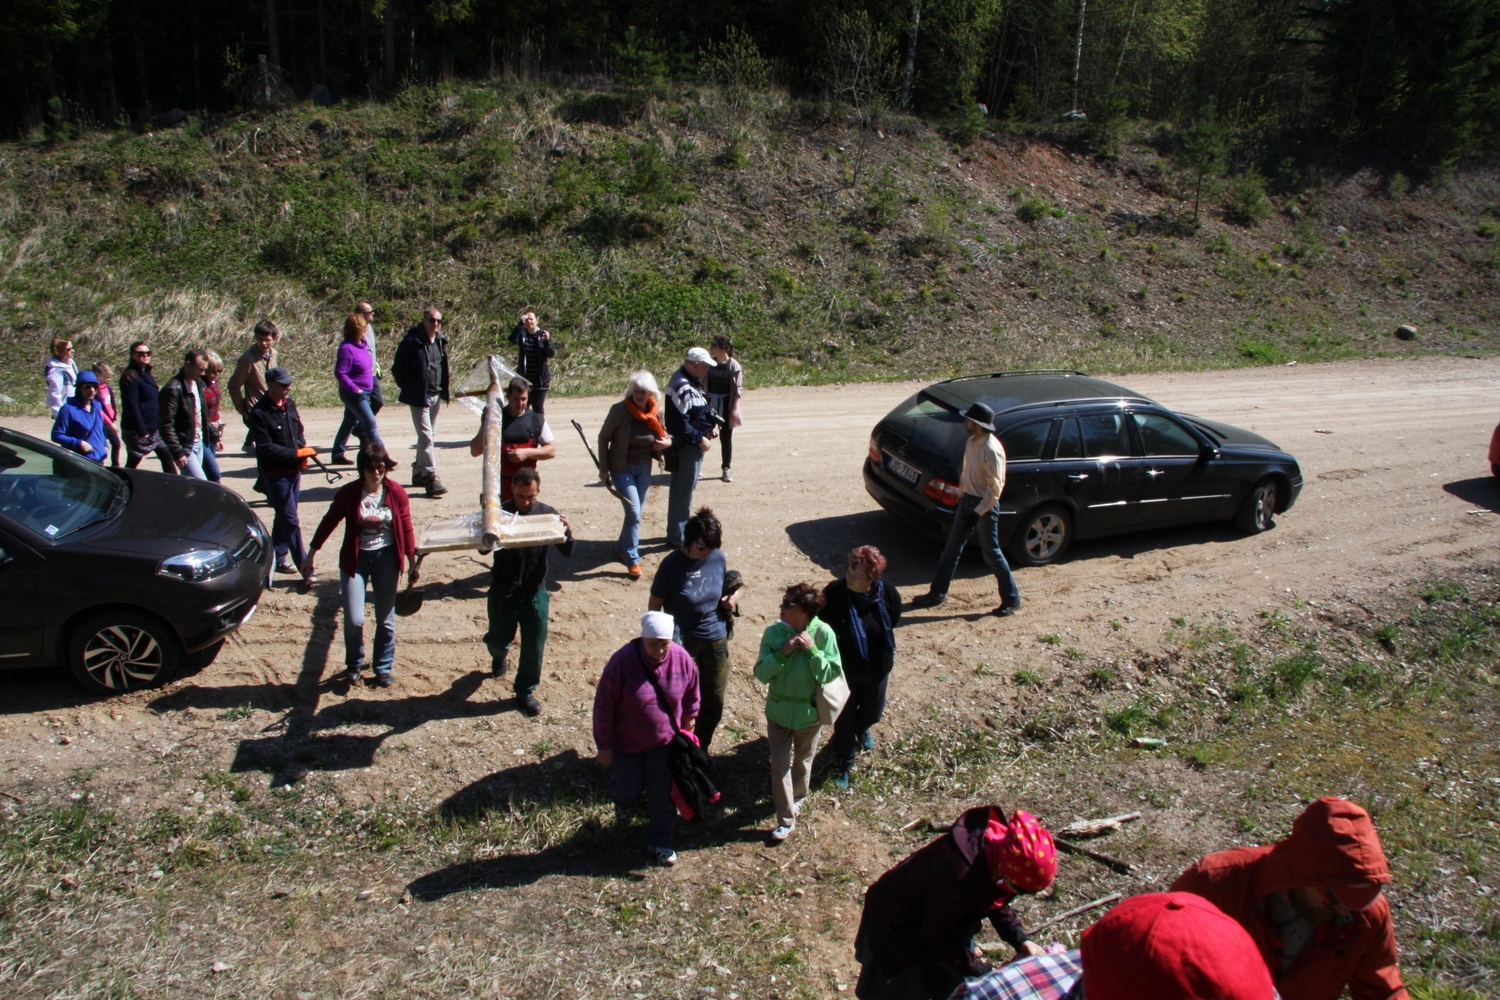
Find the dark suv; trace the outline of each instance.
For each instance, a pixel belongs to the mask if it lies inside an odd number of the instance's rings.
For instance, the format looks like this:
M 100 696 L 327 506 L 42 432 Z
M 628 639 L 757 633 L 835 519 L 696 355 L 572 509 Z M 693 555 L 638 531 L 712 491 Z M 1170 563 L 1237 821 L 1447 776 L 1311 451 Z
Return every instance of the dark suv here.
M 1057 561 L 1073 540 L 1164 526 L 1231 520 L 1250 534 L 1274 527 L 1273 516 L 1292 507 L 1304 482 L 1296 459 L 1259 435 L 1226 424 L 1177 413 L 1123 387 L 1072 371 L 1034 371 L 968 376 L 938 382 L 917 393 L 888 414 L 873 430 L 864 469 L 865 488 L 883 507 L 936 537 L 944 537 L 961 494 L 959 483 L 967 432 L 962 414 L 975 401 L 991 406 L 1007 456 L 1007 479 L 1001 502 L 1000 537 L 1018 564 L 1036 566 Z
M 241 626 L 254 611 L 271 569 L 272 547 L 261 522 L 238 495 L 218 485 L 186 477 L 127 469 L 110 469 L 40 440 L 0 427 L 0 667 L 67 662 L 80 683 L 97 693 L 114 693 L 156 685 L 169 679 L 186 660 L 206 663 L 228 634 Z

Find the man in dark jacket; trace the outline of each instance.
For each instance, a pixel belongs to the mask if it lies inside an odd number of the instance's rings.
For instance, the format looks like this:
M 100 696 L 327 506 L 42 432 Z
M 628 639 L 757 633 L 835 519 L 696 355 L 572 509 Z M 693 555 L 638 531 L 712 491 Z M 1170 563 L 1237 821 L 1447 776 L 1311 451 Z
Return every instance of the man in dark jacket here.
M 413 464 L 412 487 L 425 487 L 427 497 L 438 497 L 448 492 L 437 477 L 435 465 L 435 427 L 441 403 L 449 400 L 449 367 L 447 338 L 440 333 L 443 322 L 441 310 L 430 306 L 425 312 L 422 322 L 410 329 L 398 347 L 391 368 L 391 373 L 399 389 L 399 401 L 409 406 L 417 436 L 417 450 Z
M 131 345 L 131 362 L 122 374 L 119 389 L 119 404 L 122 435 L 126 444 L 128 468 L 137 468 L 147 454 L 155 453 L 164 473 L 175 474 L 179 468 L 160 436 L 159 389 L 152 374 L 151 358 L 152 352 L 147 343 L 142 341 Z
M 210 423 L 207 402 L 202 391 L 202 380 L 208 369 L 207 352 L 197 349 L 188 350 L 181 370 L 161 388 L 159 399 L 162 438 L 180 472 L 194 478 L 206 480 L 203 457 L 205 451 L 216 449 L 217 438 Z
M 1294 821 L 1289 837 L 1271 846 L 1233 848 L 1205 856 L 1176 880 L 1171 891 L 1197 893 L 1243 925 L 1257 944 L 1283 1000 L 1335 1000 L 1347 990 L 1352 1000 L 1409 1000 L 1401 976 L 1390 908 L 1381 890 L 1391 879 L 1379 838 L 1367 812 L 1355 803 L 1331 797 L 1317 800 Z
M 501 548 L 496 551 L 487 603 L 488 627 L 484 640 L 492 658 L 492 674 L 500 678 L 507 672 L 509 647 L 520 629 L 520 657 L 513 687 L 518 707 L 528 716 L 538 716 L 542 709 L 534 694 L 540 679 L 549 613 L 549 594 L 545 586 L 548 554 L 552 544 L 517 548 Z M 503 510 L 521 515 L 554 514 L 561 519 L 566 532 L 565 540 L 555 545 L 564 557 L 572 557 L 574 540 L 566 518 L 554 508 L 538 501 L 540 478 L 535 468 L 521 468 L 512 480 L 512 498 L 501 505 Z
M 272 536 L 276 555 L 276 571 L 288 575 L 297 574 L 307 555 L 300 529 L 298 510 L 300 475 L 304 460 L 316 452 L 306 445 L 304 430 L 296 406 L 288 394 L 294 378 L 284 367 L 273 367 L 266 372 L 267 390 L 250 410 L 247 419 L 256 450 L 257 470 L 274 515 Z
M 699 346 L 688 349 L 684 363 L 670 379 L 666 394 L 666 429 L 672 440 L 671 452 L 675 462 L 670 481 L 667 520 L 667 542 L 673 549 L 682 547 L 684 527 L 691 512 L 693 495 L 704 455 L 716 434 L 713 412 L 704 393 L 704 379 L 714 360 L 708 351 Z
M 1018 892 L 1037 893 L 1050 886 L 1056 872 L 1056 850 L 1050 833 L 1030 814 L 1018 810 L 1008 818 L 997 806 L 983 806 L 963 812 L 948 832 L 890 869 L 868 890 L 856 941 L 856 954 L 863 967 L 855 992 L 861 1000 L 893 1000 L 897 998 L 946 998 L 967 977 L 982 975 L 990 969 L 973 950 L 972 941 L 983 919 L 989 919 L 999 936 L 1022 956 L 1040 954 L 1043 950 L 1031 941 L 1008 903 Z
M 547 361 L 555 356 L 555 345 L 548 330 L 539 328 L 536 313 L 529 309 L 521 314 L 519 321 L 510 334 L 509 342 L 519 346 L 517 373 L 531 384 L 530 405 L 538 413 L 544 413 L 545 401 L 550 385 L 550 367 Z

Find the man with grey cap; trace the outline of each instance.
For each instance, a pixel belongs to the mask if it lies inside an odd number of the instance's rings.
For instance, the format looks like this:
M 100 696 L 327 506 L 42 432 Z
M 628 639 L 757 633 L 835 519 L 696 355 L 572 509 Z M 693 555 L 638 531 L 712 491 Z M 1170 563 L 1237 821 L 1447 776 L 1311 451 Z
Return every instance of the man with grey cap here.
M 705 348 L 693 347 L 687 351 L 684 363 L 673 375 L 668 384 L 665 428 L 673 441 L 667 457 L 671 467 L 667 519 L 667 542 L 673 549 L 683 545 L 683 531 L 692 508 L 692 500 L 703 458 L 717 434 L 713 411 L 704 392 L 704 379 L 715 361 Z
M 975 402 L 964 414 L 969 440 L 966 444 L 960 484 L 962 495 L 955 511 L 946 545 L 939 559 L 937 573 L 927 594 L 916 597 L 912 602 L 915 607 L 932 607 L 943 603 L 969 537 L 977 525 L 984 560 L 996 575 L 1001 603 L 992 613 L 1003 618 L 1013 614 L 1022 606 L 1017 585 L 999 543 L 999 501 L 1005 485 L 1006 454 L 994 428 L 994 412 L 988 405 Z
M 628 811 L 645 791 L 650 815 L 646 838 L 649 851 L 658 863 L 670 867 L 678 859 L 671 845 L 676 813 L 669 768 L 671 743 L 677 731 L 693 732 L 700 705 L 699 674 L 693 659 L 682 646 L 672 641 L 675 620 L 663 612 L 651 611 L 642 616 L 639 637 L 626 644 L 610 658 L 597 684 L 593 716 L 593 730 L 600 764 L 611 769 L 617 826 L 625 824 Z

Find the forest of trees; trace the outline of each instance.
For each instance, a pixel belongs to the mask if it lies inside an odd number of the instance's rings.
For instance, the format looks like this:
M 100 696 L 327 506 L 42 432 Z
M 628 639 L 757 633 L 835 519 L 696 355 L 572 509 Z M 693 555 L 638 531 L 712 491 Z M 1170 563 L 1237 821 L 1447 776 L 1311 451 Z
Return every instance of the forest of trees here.
M 1219 119 L 1258 136 L 1379 149 L 1418 165 L 1440 166 L 1488 149 L 1500 135 L 1500 0 L 872 0 L 435 0 L 12 0 L 0 5 L 0 135 L 62 137 L 81 127 L 148 127 L 190 114 L 223 113 L 263 103 L 382 98 L 409 83 L 469 76 L 639 85 L 701 78 L 707 54 L 729 42 L 761 53 L 770 81 L 808 98 L 887 103 L 936 118 L 988 116 L 1015 122 L 1085 120 L 1099 129 L 1126 119 L 1187 122 L 1212 104 Z

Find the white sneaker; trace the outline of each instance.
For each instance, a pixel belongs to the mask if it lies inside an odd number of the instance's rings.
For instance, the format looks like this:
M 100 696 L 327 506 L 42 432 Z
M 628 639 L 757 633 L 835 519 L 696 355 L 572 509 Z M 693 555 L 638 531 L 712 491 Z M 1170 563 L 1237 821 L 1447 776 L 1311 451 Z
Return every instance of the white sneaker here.
M 794 826 L 784 825 L 778 825 L 769 835 L 771 840 L 778 843 L 786 841 L 793 831 Z
M 728 483 L 732 482 L 733 480 L 732 474 L 730 469 L 726 467 L 722 470 L 722 474 L 721 478 L 723 482 Z
M 653 847 L 652 852 L 657 863 L 663 866 L 669 867 L 673 866 L 677 863 L 678 857 L 676 853 L 670 848 Z

